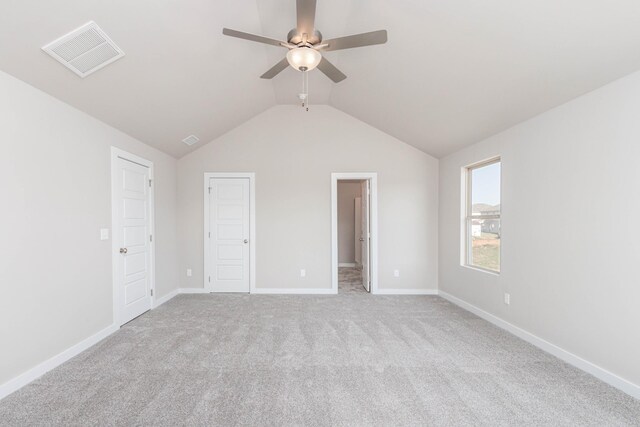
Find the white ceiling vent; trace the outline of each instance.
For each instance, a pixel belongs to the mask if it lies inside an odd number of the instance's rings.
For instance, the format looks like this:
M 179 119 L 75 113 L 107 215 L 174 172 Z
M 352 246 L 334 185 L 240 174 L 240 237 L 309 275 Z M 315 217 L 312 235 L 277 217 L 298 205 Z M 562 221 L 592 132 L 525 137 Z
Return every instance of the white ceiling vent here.
M 186 138 L 182 140 L 186 145 L 191 146 L 199 142 L 199 138 L 194 135 L 191 135 Z
M 124 52 L 112 41 L 96 23 L 92 21 L 52 42 L 41 48 L 47 53 L 78 75 L 83 78 L 109 64 L 124 56 Z

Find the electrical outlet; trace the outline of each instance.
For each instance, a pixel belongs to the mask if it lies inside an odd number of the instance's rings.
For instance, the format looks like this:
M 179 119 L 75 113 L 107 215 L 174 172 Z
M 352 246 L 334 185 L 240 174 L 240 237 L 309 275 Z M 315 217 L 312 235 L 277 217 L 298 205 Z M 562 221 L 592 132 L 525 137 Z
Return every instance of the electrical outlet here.
M 100 240 L 108 240 L 109 238 L 109 229 L 107 228 L 103 228 L 101 229 L 100 230 Z
M 186 272 L 187 277 L 192 277 L 192 269 L 187 269 Z
M 400 273 L 399 270 L 395 269 L 393 272 L 394 277 L 400 277 Z
M 306 277 L 306 271 L 305 269 L 301 269 L 300 272 L 300 277 Z
M 504 296 L 504 302 L 506 305 L 510 305 L 510 295 L 509 293 L 505 293 Z

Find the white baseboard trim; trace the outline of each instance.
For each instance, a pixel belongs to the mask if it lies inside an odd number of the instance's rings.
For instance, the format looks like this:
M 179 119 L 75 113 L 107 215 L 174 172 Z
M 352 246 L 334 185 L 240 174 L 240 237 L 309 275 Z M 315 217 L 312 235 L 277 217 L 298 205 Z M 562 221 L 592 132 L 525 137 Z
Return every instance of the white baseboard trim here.
M 325 294 L 336 294 L 333 290 L 329 288 L 280 288 L 255 288 L 250 291 L 250 294 Z M 211 292 L 207 289 L 199 288 L 179 288 L 176 294 L 208 294 Z
M 340 263 L 339 262 L 338 267 L 355 267 L 358 265 L 355 263 Z
M 252 290 L 251 294 L 301 294 L 316 295 L 320 294 L 322 295 L 335 294 L 334 290 L 330 288 L 266 288 L 256 288 Z
M 507 331 L 529 343 L 588 373 L 608 384 L 620 390 L 637 399 L 640 399 L 640 385 L 635 384 L 604 369 L 529 332 L 452 295 L 442 291 L 438 291 L 440 296 L 454 304 L 474 314 Z
M 400 289 L 382 288 L 384 289 L 379 289 L 374 293 L 377 295 L 438 295 L 438 289 Z
M 158 307 L 167 302 L 177 295 L 179 294 L 179 289 L 175 289 L 168 294 L 156 300 L 153 305 L 153 309 L 157 308 Z
M 211 292 L 207 289 L 201 288 L 179 288 L 178 291 L 179 294 L 207 294 Z
M 1 399 L 16 391 L 84 351 L 120 329 L 114 324 L 65 350 L 57 355 L 45 361 L 3 384 L 0 387 L 0 399 Z M 167 302 L 180 293 L 190 293 L 188 292 L 180 292 L 182 289 L 177 289 L 156 300 L 153 304 L 152 310 Z
M 65 362 L 94 345 L 115 332 L 119 330 L 119 327 L 113 324 L 56 355 L 32 368 L 16 377 L 1 385 L 0 386 L 0 399 L 5 397 L 14 392 Z

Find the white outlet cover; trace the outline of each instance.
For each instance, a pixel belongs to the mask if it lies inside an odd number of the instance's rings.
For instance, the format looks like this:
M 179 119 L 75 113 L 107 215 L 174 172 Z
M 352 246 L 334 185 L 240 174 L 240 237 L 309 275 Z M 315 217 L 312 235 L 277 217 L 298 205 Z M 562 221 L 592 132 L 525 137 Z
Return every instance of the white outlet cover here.
M 108 240 L 109 238 L 109 229 L 107 228 L 103 228 L 101 229 L 100 230 L 100 240 Z
M 510 295 L 509 293 L 505 293 L 504 296 L 504 303 L 507 305 L 511 304 L 510 303 Z
M 306 277 L 306 271 L 305 269 L 301 269 L 300 272 L 300 277 Z
M 192 269 L 187 269 L 186 274 L 188 277 L 192 277 Z
M 397 270 L 394 270 L 393 275 L 394 273 L 394 277 L 400 277 L 400 273 L 399 270 L 395 269 Z

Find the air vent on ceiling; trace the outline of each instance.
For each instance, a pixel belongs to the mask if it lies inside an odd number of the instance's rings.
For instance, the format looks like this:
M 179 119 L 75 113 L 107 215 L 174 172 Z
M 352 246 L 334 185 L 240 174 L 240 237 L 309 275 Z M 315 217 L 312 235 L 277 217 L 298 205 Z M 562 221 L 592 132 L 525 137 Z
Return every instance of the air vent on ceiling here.
M 52 42 L 41 48 L 47 53 L 78 75 L 83 78 L 105 66 L 123 57 L 125 54 L 104 32 L 96 23 L 92 21 Z
M 191 146 L 198 142 L 199 142 L 199 138 L 194 135 L 191 135 L 186 138 L 182 140 L 186 145 Z

